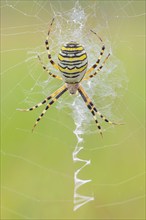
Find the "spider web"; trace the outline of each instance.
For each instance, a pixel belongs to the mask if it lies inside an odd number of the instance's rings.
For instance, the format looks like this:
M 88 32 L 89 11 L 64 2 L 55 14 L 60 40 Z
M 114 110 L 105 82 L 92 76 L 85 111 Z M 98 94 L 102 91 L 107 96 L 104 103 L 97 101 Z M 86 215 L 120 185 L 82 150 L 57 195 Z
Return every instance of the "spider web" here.
M 144 1 L 111 1 L 107 2 L 93 1 L 68 1 L 1 1 L 2 21 L 2 69 L 1 73 L 2 83 L 2 149 L 2 215 L 2 219 L 72 219 L 110 219 L 144 219 L 145 196 L 144 185 L 144 178 L 145 174 L 144 163 L 144 95 L 143 91 L 144 85 L 144 40 L 145 36 L 144 23 L 145 18 Z M 39 124 L 32 136 L 31 127 L 42 110 L 37 110 L 30 113 L 21 113 L 14 111 L 18 107 L 30 107 L 42 100 L 62 85 L 62 83 L 50 77 L 44 72 L 37 58 L 38 53 L 44 63 L 48 65 L 49 70 L 55 74 L 59 74 L 48 62 L 44 44 L 48 27 L 52 17 L 56 17 L 49 39 L 50 48 L 54 62 L 57 62 L 57 56 L 63 43 L 74 39 L 83 45 L 88 55 L 89 66 L 93 65 L 96 61 L 102 46 L 101 42 L 89 30 L 95 30 L 103 40 L 106 47 L 101 63 L 110 51 L 111 56 L 101 72 L 91 80 L 81 83 L 99 110 L 110 119 L 117 122 L 125 122 L 124 126 L 113 127 L 100 121 L 104 136 L 103 141 L 98 133 L 93 119 L 80 96 L 71 96 L 67 93 L 59 99 L 57 104 L 50 109 Z M 75 163 L 73 167 L 72 158 Z

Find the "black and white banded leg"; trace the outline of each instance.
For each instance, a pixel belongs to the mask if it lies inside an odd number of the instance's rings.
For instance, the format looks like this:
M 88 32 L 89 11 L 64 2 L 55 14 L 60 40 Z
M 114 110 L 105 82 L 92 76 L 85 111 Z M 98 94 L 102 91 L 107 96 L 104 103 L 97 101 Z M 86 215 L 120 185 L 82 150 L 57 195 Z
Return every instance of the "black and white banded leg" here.
M 15 110 L 22 111 L 26 112 L 31 111 L 41 106 L 47 102 L 49 100 L 53 98 L 59 93 L 61 93 L 59 92 L 66 88 L 66 85 L 64 85 L 58 89 L 45 99 L 41 102 L 32 107 L 31 107 L 27 109 L 19 109 L 19 108 Z
M 106 122 L 110 124 L 117 125 L 121 125 L 118 123 L 116 123 L 109 120 L 97 110 L 97 109 L 86 93 L 82 86 L 79 86 L 78 90 L 86 104 L 88 108 L 92 114 L 99 130 L 100 130 L 100 134 L 102 134 L 100 125 L 99 124 L 96 118 L 96 114 L 97 115 L 101 118 Z
M 96 69 L 96 68 L 99 64 L 103 54 L 105 50 L 105 45 L 104 45 L 102 40 L 101 37 L 100 37 L 96 34 L 97 33 L 92 30 L 89 30 L 94 34 L 95 34 L 102 43 L 103 45 L 102 46 L 102 50 L 101 48 L 100 54 L 95 64 L 90 68 L 89 69 L 86 73 L 85 76 L 86 76 L 90 73 L 95 69 Z
M 38 54 L 38 58 L 44 70 L 52 77 L 57 79 L 61 80 L 63 79 L 59 76 L 51 73 L 43 63 L 39 55 Z
M 59 92 L 58 90 L 58 94 L 53 98 L 52 99 L 49 103 L 50 104 L 47 104 L 46 108 L 45 108 L 37 119 L 32 129 L 33 132 L 34 129 L 45 114 L 46 112 L 51 106 L 53 104 L 68 90 L 65 84 L 62 88 L 61 87 Z
M 101 66 L 100 65 L 98 69 L 97 70 L 97 71 L 90 75 L 86 77 L 86 73 L 85 75 L 85 79 L 84 77 L 83 80 L 87 80 L 94 77 L 95 76 L 99 73 L 104 66 L 106 62 L 110 55 L 110 53 L 109 53 L 103 62 Z
M 90 111 L 93 117 L 98 129 L 99 129 L 99 131 L 102 137 L 102 132 L 101 127 L 96 117 L 96 114 L 94 110 L 90 104 L 91 103 L 90 99 L 85 92 L 82 86 L 79 86 L 78 90 L 86 105 Z
M 49 43 L 49 35 L 51 31 L 51 28 L 53 24 L 54 20 L 54 18 L 53 18 L 48 31 L 47 37 L 45 42 L 46 48 L 48 54 L 48 58 L 51 64 L 58 70 L 59 68 L 57 64 L 52 60 L 52 57 L 50 52 Z

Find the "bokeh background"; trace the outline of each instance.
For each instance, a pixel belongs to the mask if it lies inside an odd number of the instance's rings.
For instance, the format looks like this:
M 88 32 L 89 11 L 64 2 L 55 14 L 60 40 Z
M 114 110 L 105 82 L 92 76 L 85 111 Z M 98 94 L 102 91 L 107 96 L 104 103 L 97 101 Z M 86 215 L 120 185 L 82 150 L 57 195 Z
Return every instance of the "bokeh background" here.
M 2 189 L 1 202 L 1 219 L 145 219 L 145 155 L 144 140 L 145 134 L 144 130 L 145 126 L 144 108 L 145 70 L 145 1 L 25 1 L 3 1 L 1 3 L 1 29 L 2 33 L 1 56 L 1 123 L 2 127 L 1 138 L 1 185 Z M 66 28 L 63 22 L 68 14 L 78 8 L 83 14 L 84 21 L 82 21 L 86 30 L 85 36 L 90 28 L 98 31 L 112 50 L 114 61 L 117 65 L 113 75 L 105 82 L 115 87 L 115 80 L 120 90 L 115 91 L 115 97 L 104 99 L 94 89 L 97 78 L 91 82 L 91 88 L 95 104 L 112 117 L 125 123 L 121 126 L 111 127 L 102 123 L 104 130 L 104 138 L 100 138 L 90 114 L 86 113 L 84 121 L 85 126 L 82 144 L 84 148 L 79 157 L 91 160 L 91 165 L 85 168 L 80 174 L 81 179 L 93 179 L 79 190 L 82 195 L 94 196 L 94 200 L 84 205 L 74 212 L 73 196 L 74 192 L 74 172 L 81 164 L 76 167 L 72 159 L 72 153 L 77 143 L 77 138 L 73 132 L 76 128 L 71 102 L 78 97 L 71 97 L 67 93 L 60 102 L 51 108 L 32 135 L 31 128 L 42 109 L 27 113 L 17 112 L 16 108 L 25 108 L 36 104 L 60 86 L 60 82 L 50 79 L 42 69 L 36 57 L 37 52 L 46 55 L 44 44 L 48 25 L 55 14 L 56 22 L 50 42 L 53 51 L 52 55 L 55 60 L 57 48 L 55 39 L 59 36 L 61 43 L 66 32 Z M 91 36 L 90 45 L 96 50 L 97 39 Z M 112 57 L 108 67 L 112 70 Z M 108 93 L 108 86 L 102 89 Z M 62 29 L 58 26 L 62 20 Z M 88 52 L 97 54 L 88 48 Z M 65 103 L 69 103 L 64 108 Z M 69 29 L 70 33 L 73 27 Z M 110 110 L 109 114 L 108 105 Z

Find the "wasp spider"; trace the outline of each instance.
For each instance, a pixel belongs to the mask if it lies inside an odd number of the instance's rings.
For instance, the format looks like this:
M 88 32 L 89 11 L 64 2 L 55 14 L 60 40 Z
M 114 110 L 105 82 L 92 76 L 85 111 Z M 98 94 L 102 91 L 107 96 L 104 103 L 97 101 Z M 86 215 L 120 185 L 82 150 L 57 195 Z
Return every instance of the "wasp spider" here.
M 32 130 L 33 130 L 49 108 L 50 108 L 52 104 L 54 104 L 67 90 L 71 94 L 76 94 L 77 90 L 78 91 L 85 103 L 87 107 L 90 111 L 93 117 L 101 135 L 102 135 L 101 127 L 98 121 L 96 116 L 98 115 L 100 117 L 106 122 L 110 124 L 117 124 L 110 121 L 98 111 L 98 110 L 90 99 L 85 91 L 81 85 L 80 82 L 84 80 L 87 80 L 95 76 L 103 67 L 110 55 L 111 54 L 108 54 L 102 64 L 98 67 L 99 64 L 102 56 L 105 50 L 105 46 L 102 41 L 102 40 L 95 32 L 91 30 L 98 38 L 101 41 L 102 45 L 101 51 L 96 63 L 87 70 L 88 62 L 87 55 L 82 45 L 74 41 L 70 41 L 69 43 L 64 44 L 58 56 L 59 61 L 57 65 L 52 59 L 49 47 L 49 41 L 48 43 L 49 36 L 53 22 L 54 22 L 54 17 L 49 28 L 47 38 L 45 42 L 46 48 L 48 55 L 48 59 L 55 69 L 59 70 L 61 74 L 61 77 L 54 74 L 50 72 L 46 66 L 42 62 L 40 57 L 38 56 L 40 62 L 43 68 L 50 76 L 60 80 L 63 80 L 65 83 L 62 87 L 57 90 L 41 102 L 30 108 L 26 109 L 18 109 L 16 110 L 25 111 L 31 111 L 39 107 L 44 104 L 49 100 L 51 101 L 46 105 L 46 107 L 36 121 L 34 125 Z M 95 72 L 91 74 L 92 71 L 96 69 L 97 68 Z

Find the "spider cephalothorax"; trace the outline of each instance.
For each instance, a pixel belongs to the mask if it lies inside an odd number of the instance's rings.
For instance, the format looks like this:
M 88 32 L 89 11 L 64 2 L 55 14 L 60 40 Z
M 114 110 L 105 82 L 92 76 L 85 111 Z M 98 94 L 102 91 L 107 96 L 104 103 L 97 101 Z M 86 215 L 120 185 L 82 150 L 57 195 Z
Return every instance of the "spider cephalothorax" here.
M 30 111 L 35 109 L 44 104 L 49 100 L 51 100 L 46 106 L 46 107 L 36 121 L 36 122 L 33 128 L 34 129 L 35 127 L 44 115 L 49 108 L 50 108 L 52 104 L 56 102 L 59 97 L 61 96 L 68 90 L 70 94 L 74 94 L 78 91 L 86 104 L 86 105 L 90 111 L 100 132 L 100 134 L 102 134 L 101 130 L 101 126 L 100 126 L 98 121 L 96 115 L 100 116 L 104 121 L 109 123 L 111 124 L 115 124 L 107 119 L 99 112 L 90 99 L 83 88 L 80 83 L 84 80 L 87 80 L 95 76 L 103 67 L 110 54 L 107 55 L 102 64 L 98 67 L 100 61 L 105 49 L 105 47 L 103 43 L 101 38 L 93 31 L 91 30 L 98 38 L 101 41 L 102 45 L 101 51 L 96 63 L 87 70 L 88 63 L 87 56 L 87 55 L 83 47 L 83 46 L 76 42 L 72 41 L 63 45 L 59 54 L 58 57 L 59 61 L 57 65 L 52 59 L 49 47 L 49 41 L 48 43 L 49 36 L 53 22 L 54 22 L 54 17 L 49 28 L 47 38 L 45 42 L 46 46 L 46 49 L 48 53 L 48 58 L 50 62 L 54 67 L 55 68 L 60 71 L 61 75 L 61 77 L 50 72 L 46 66 L 44 65 L 39 56 L 38 57 L 43 68 L 49 75 L 57 79 L 62 80 L 65 82 L 63 86 L 46 98 L 41 102 L 34 106 L 28 109 L 19 109 L 17 110 L 24 111 Z M 96 69 L 96 71 L 91 74 L 90 73 Z

